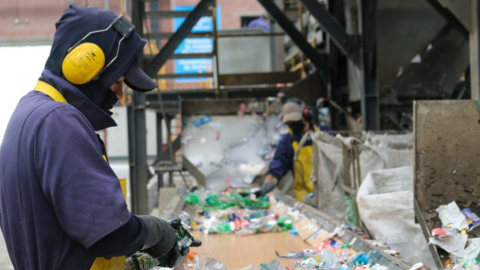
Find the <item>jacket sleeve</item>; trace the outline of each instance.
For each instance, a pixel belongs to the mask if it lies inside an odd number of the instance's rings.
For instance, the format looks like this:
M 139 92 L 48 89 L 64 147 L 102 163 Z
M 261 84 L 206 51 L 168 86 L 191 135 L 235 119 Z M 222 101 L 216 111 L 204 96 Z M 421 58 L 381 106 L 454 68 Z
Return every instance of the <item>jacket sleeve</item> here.
M 93 129 L 84 116 L 74 108 L 67 104 L 53 110 L 44 120 L 36 134 L 33 156 L 38 178 L 46 197 L 51 203 L 55 210 L 59 222 L 66 234 L 87 248 L 128 222 L 131 216 L 127 208 L 118 179 L 108 163 L 104 160 L 98 140 Z
M 88 250 L 98 257 L 111 257 L 131 254 L 142 249 L 146 242 L 147 234 L 146 226 L 142 220 L 134 215 L 131 215 L 130 219 L 127 223 L 98 241 L 91 246 Z
M 270 164 L 269 169 L 266 175 L 271 175 L 275 177 L 279 182 L 288 171 L 292 169 L 293 157 L 294 157 L 293 153 L 293 149 L 290 138 L 289 134 L 285 134 L 279 142 L 273 159 Z

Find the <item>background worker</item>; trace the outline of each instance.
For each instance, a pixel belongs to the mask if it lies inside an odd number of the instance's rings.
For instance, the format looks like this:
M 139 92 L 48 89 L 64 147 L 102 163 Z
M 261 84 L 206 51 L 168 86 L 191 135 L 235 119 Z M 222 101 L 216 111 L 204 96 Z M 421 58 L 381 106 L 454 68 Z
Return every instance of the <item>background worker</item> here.
M 265 13 L 263 13 L 260 17 L 254 20 L 249 23 L 248 28 L 260 28 L 264 29 L 267 33 L 270 32 L 270 25 L 268 15 Z
M 310 131 L 315 131 L 319 129 L 313 125 L 314 113 L 312 109 L 306 105 L 301 99 L 296 98 L 292 98 L 287 100 L 282 109 L 282 121 L 289 126 L 289 133 L 285 134 L 278 143 L 274 158 L 271 162 L 264 181 L 259 192 L 257 192 L 257 196 L 264 196 L 278 185 L 280 179 L 282 179 L 289 170 L 293 170 L 294 180 L 294 188 L 295 196 L 298 201 L 302 201 L 304 196 L 308 197 L 313 190 L 313 185 L 309 180 L 313 166 L 312 162 L 313 150 L 312 142 L 309 138 L 301 148 L 297 156 L 297 151 L 299 147 L 299 143 L 303 135 Z
M 9 122 L 0 151 L 0 223 L 14 269 L 76 269 L 80 270 L 103 269 L 114 259 L 116 269 L 125 269 L 125 257 L 115 257 L 133 253 L 141 249 L 152 248 L 161 256 L 175 248 L 177 239 L 175 231 L 169 223 L 152 216 L 135 216 L 128 211 L 119 181 L 108 163 L 104 145 L 95 132 L 116 125 L 109 111 L 122 96 L 123 81 L 135 91 L 148 91 L 158 87 L 135 63 L 146 42 L 135 32 L 132 23 L 110 11 L 96 8 L 82 8 L 71 5 L 57 23 L 52 49 L 44 70 L 35 88 L 21 99 Z

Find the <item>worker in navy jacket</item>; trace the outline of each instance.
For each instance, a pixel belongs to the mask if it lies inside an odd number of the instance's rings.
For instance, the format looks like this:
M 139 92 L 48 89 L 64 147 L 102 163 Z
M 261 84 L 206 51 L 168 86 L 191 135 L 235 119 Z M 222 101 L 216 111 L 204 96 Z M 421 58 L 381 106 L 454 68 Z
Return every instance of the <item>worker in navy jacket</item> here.
M 270 164 L 266 177 L 260 191 L 256 193 L 259 196 L 264 196 L 275 188 L 288 171 L 291 170 L 294 176 L 294 188 L 295 196 L 298 201 L 302 201 L 304 196 L 309 196 L 313 191 L 314 187 L 310 180 L 310 176 L 313 166 L 312 160 L 313 154 L 313 148 L 311 139 L 306 139 L 303 145 L 299 145 L 303 136 L 309 131 L 317 131 L 318 129 L 313 123 L 314 114 L 313 110 L 309 107 L 301 100 L 297 98 L 292 98 L 287 100 L 282 109 L 282 121 L 289 126 L 289 133 L 285 134 L 279 142 L 273 159 Z
M 155 248 L 159 255 L 165 254 L 174 248 L 177 240 L 175 232 L 169 223 L 152 216 L 137 216 L 129 213 L 119 181 L 109 165 L 103 143 L 95 132 L 116 125 L 109 111 L 123 95 L 122 89 L 123 81 L 135 91 L 149 91 L 158 86 L 136 65 L 136 60 L 146 43 L 134 30 L 133 25 L 124 18 L 109 11 L 96 8 L 83 8 L 71 5 L 56 24 L 56 31 L 49 58 L 36 86 L 20 100 L 8 124 L 0 151 L 0 224 L 14 269 L 76 269 L 80 270 L 105 269 L 115 264 L 118 269 L 125 269 L 125 255 L 147 248 Z M 21 59 L 20 54 L 18 59 L 28 65 L 28 59 Z M 143 269 L 150 268 L 142 264 Z

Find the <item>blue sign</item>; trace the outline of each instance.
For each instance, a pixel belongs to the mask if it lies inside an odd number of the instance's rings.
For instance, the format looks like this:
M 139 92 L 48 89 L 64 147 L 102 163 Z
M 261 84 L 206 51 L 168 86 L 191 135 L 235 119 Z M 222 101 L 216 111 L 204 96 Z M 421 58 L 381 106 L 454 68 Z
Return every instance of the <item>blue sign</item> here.
M 178 59 L 174 61 L 175 73 L 179 74 L 204 73 L 212 73 L 212 58 L 201 58 L 199 59 Z M 200 53 L 211 53 L 213 49 L 213 42 L 212 38 L 185 38 L 174 52 L 177 54 Z M 202 17 L 193 28 L 191 32 L 211 32 L 213 29 L 212 17 Z M 192 11 L 196 6 L 174 6 L 174 11 Z M 174 18 L 174 31 L 178 30 L 185 20 L 185 18 Z M 220 29 L 221 22 L 220 15 L 221 14 L 219 5 L 218 4 L 216 9 L 217 19 L 217 29 Z M 186 78 L 184 79 L 176 79 L 177 82 L 198 82 L 199 78 Z

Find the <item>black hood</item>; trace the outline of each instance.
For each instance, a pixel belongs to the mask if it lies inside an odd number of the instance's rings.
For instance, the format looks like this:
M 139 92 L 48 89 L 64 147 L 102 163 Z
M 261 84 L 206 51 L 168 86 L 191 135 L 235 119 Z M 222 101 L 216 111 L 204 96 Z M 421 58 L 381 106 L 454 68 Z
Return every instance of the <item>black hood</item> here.
M 84 8 L 71 5 L 64 13 L 60 20 L 56 24 L 56 30 L 50 55 L 46 63 L 45 68 L 55 75 L 66 80 L 62 70 L 62 64 L 69 48 L 79 41 L 90 32 L 107 28 L 113 22 L 117 16 L 114 12 L 93 7 Z M 146 43 L 146 41 L 135 32 L 127 38 L 123 40 L 116 60 L 100 75 L 99 79 L 80 85 L 72 84 L 97 106 L 105 110 L 106 103 L 111 103 L 115 97 L 110 89 L 111 85 L 126 73 L 132 63 L 136 59 Z M 112 28 L 105 32 L 90 35 L 84 42 L 96 43 L 104 52 L 105 56 L 105 66 L 114 58 L 118 47 L 118 43 L 122 36 Z

